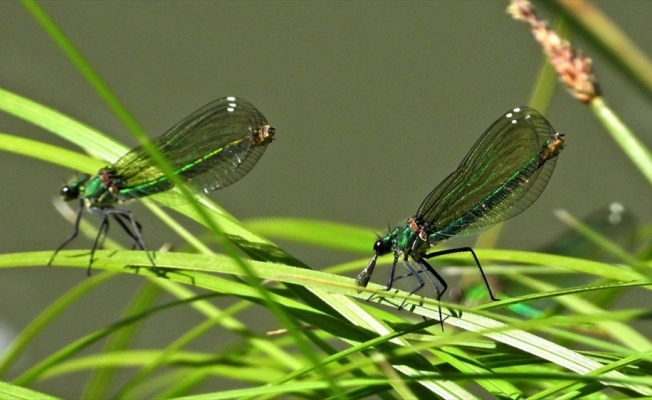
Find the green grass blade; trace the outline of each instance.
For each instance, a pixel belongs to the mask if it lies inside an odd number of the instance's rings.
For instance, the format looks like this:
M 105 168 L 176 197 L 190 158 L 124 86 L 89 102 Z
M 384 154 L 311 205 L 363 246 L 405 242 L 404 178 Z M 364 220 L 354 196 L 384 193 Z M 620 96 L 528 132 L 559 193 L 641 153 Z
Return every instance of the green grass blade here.
M 109 389 L 115 378 L 117 371 L 113 368 L 96 368 L 92 373 L 86 384 L 81 397 L 88 399 L 109 398 Z M 128 316 L 142 313 L 151 308 L 161 292 L 161 288 L 146 280 L 142 289 L 138 291 L 123 313 L 123 318 Z M 126 350 L 132 345 L 141 327 L 139 324 L 133 324 L 125 328 L 109 339 L 102 352 L 108 354 Z
M 397 345 L 402 346 L 410 346 L 410 343 L 404 339 L 395 335 L 395 332 L 387 325 L 365 312 L 358 304 L 347 297 L 340 295 L 330 295 L 330 305 L 351 323 L 377 333 L 381 336 L 380 342 L 388 340 Z M 449 381 L 429 380 L 426 379 L 418 381 L 423 387 L 442 398 L 461 399 L 475 398 L 472 394 L 455 383 Z M 405 375 L 411 377 L 415 377 L 422 376 L 424 372 L 407 365 L 399 364 L 393 366 L 396 370 Z M 394 379 L 388 383 L 393 385 L 394 389 L 399 390 L 403 390 L 402 385 L 398 385 Z M 320 296 L 324 294 L 322 290 L 317 290 L 313 289 L 314 293 Z M 430 318 L 436 321 L 438 318 Z M 368 297 L 368 294 L 361 297 Z M 368 347 L 368 345 L 362 347 Z
M 567 225 L 573 229 L 596 246 L 604 250 L 618 259 L 622 262 L 627 264 L 632 267 L 637 269 L 637 272 L 646 273 L 649 268 L 639 266 L 638 260 L 630 254 L 630 252 L 624 249 L 606 237 L 580 221 L 565 210 L 560 209 L 555 211 L 555 216 Z
M 0 92 L 0 110 L 4 104 L 7 112 L 11 111 L 32 122 L 40 123 L 66 138 L 72 140 L 81 145 L 92 154 L 100 154 L 105 159 L 113 161 L 126 151 L 124 148 L 108 156 L 103 152 L 116 150 L 103 146 L 105 139 L 102 135 L 96 133 L 53 111 L 7 92 Z M 226 213 L 206 198 L 200 198 L 200 205 L 191 201 L 189 205 L 179 206 L 180 210 L 193 218 L 205 223 L 210 227 L 216 228 L 221 222 L 226 221 L 226 230 L 222 226 L 220 231 L 225 233 L 244 250 L 255 249 L 258 255 L 279 254 L 285 260 L 291 260 L 298 264 L 298 262 L 283 251 L 243 229 Z M 290 323 L 288 319 L 281 315 L 282 310 L 278 309 L 274 313 L 286 323 Z M 308 343 L 303 343 L 302 347 L 305 353 L 311 356 Z M 92 168 L 87 167 L 79 169 L 88 172 L 93 172 Z M 262 246 L 258 243 L 263 244 L 268 251 L 260 251 Z M 246 264 L 241 263 L 241 268 L 247 271 Z M 239 255 L 231 251 L 237 260 Z M 74 126 L 79 129 L 67 129 Z M 253 283 L 253 287 L 258 287 L 257 283 Z M 262 294 L 266 289 L 260 288 Z M 291 333 L 296 330 L 290 329 Z M 298 339 L 300 343 L 303 339 Z
M 582 28 L 590 41 L 597 45 L 606 58 L 610 60 L 631 80 L 634 87 L 642 89 L 648 98 L 652 98 L 652 61 L 646 53 L 640 48 L 606 15 L 599 10 L 595 5 L 589 2 L 579 2 L 571 0 L 562 0 L 548 4 L 556 7 L 560 6 L 563 12 Z
M 61 398 L 53 396 L 40 392 L 33 390 L 10 384 L 5 382 L 0 382 L 0 397 L 6 400 L 57 400 Z
M 142 144 L 147 141 L 147 137 L 140 126 L 104 80 L 100 76 L 76 48 L 54 21 L 34 0 L 23 0 L 24 6 L 44 29 L 51 38 L 61 49 L 68 58 L 82 74 L 114 113 Z
M 346 224 L 324 221 L 290 218 L 261 218 L 247 221 L 243 223 L 246 228 L 263 236 L 277 238 L 327 248 L 363 253 L 369 253 L 376 237 L 373 230 Z
M 129 149 L 99 132 L 56 111 L 38 103 L 0 88 L 0 110 L 25 120 L 79 146 L 96 158 L 111 162 L 115 161 Z
M 451 346 L 445 346 L 439 349 L 432 349 L 433 353 L 442 360 L 447 362 L 463 373 L 474 374 L 489 374 L 493 371 L 459 348 Z M 524 394 L 518 388 L 507 381 L 502 379 L 496 378 L 497 379 L 479 380 L 475 381 L 486 390 L 497 398 L 505 398 L 516 399 L 523 398 Z
M 3 353 L 0 359 L 0 375 L 4 375 L 8 369 L 23 353 L 27 347 L 38 335 L 43 333 L 46 327 L 72 304 L 90 291 L 106 281 L 115 277 L 115 273 L 108 272 L 96 275 L 84 281 L 66 293 L 50 305 L 28 324 Z
M 648 181 L 652 185 L 652 155 L 642 142 L 606 103 L 604 99 L 599 97 L 590 104 L 591 109 L 600 122 L 605 126 L 608 132 L 623 151 L 630 159 Z
M 224 313 L 212 319 L 208 319 L 187 332 L 176 340 L 167 346 L 165 350 L 155 359 L 150 362 L 146 367 L 142 369 L 125 384 L 115 396 L 119 398 L 128 398 L 133 397 L 133 390 L 137 385 L 141 383 L 158 368 L 168 363 L 170 359 L 184 347 L 214 327 L 222 324 L 222 319 L 230 316 L 238 312 L 243 308 L 249 306 L 249 303 L 240 302 L 224 311 Z M 291 357 L 286 352 L 285 357 Z
M 159 149 L 152 145 L 139 125 L 113 93 L 105 82 L 69 40 L 42 8 L 33 1 L 25 0 L 23 4 L 81 72 L 114 112 L 135 136 L 156 164 L 177 189 L 187 200 L 193 210 L 204 224 L 220 243 L 226 252 L 237 261 L 249 284 L 259 290 L 263 299 L 269 303 L 269 307 L 277 318 L 292 332 L 296 332 L 292 319 L 283 313 L 282 309 L 276 307 L 267 294 L 265 288 L 260 286 L 253 273 L 245 262 L 241 260 L 238 251 L 226 237 L 224 232 L 219 223 L 212 218 L 208 210 L 202 207 L 179 176 L 175 175 L 172 168 Z M 296 335 L 297 344 L 306 357 L 313 359 L 313 363 L 318 363 L 318 359 L 314 358 L 309 345 L 300 335 Z M 325 376 L 335 389 L 336 382 Z
M 643 335 L 626 324 L 622 323 L 607 321 L 602 322 L 595 322 L 606 332 L 610 332 L 613 339 L 618 341 L 622 344 L 631 348 L 637 351 L 646 351 L 652 348 L 652 342 Z M 564 305 L 569 309 L 580 314 L 596 314 L 604 311 L 589 301 L 574 295 L 563 296 L 555 299 Z M 553 290 L 559 289 L 550 284 L 523 276 L 517 279 L 521 283 L 542 291 Z
M 30 157 L 80 171 L 95 171 L 103 166 L 102 162 L 81 154 L 55 146 L 6 134 L 0 133 L 0 150 L 8 151 L 13 153 Z
M 114 333 L 123 328 L 138 322 L 156 313 L 161 312 L 173 307 L 184 305 L 189 301 L 195 300 L 195 299 L 171 302 L 166 304 L 149 309 L 144 312 L 118 321 L 105 328 L 85 336 L 69 344 L 55 353 L 43 360 L 35 366 L 26 371 L 13 381 L 18 384 L 29 384 L 37 379 L 50 369 L 109 335 Z M 199 300 L 208 296 L 201 296 L 196 298 Z
M 582 390 L 587 385 L 583 382 L 575 382 L 570 381 L 561 383 L 541 392 L 529 398 L 533 400 L 544 399 L 549 398 L 549 396 L 556 395 L 562 393 L 567 395 L 577 393 L 577 394 L 582 393 L 584 396 L 592 394 Z M 652 355 L 652 350 L 648 350 L 642 354 L 632 356 L 607 364 L 602 367 L 592 371 L 586 375 L 595 376 L 599 376 L 609 371 L 616 371 L 626 366 L 634 363 Z
M 564 256 L 532 252 L 480 249 L 475 251 L 480 259 L 517 263 L 532 265 L 549 265 L 585 274 L 611 279 L 627 281 L 645 279 L 646 277 L 636 272 L 629 269 L 615 266 L 610 264 Z
M 75 358 L 61 363 L 55 366 L 47 372 L 43 374 L 43 379 L 55 379 L 70 374 L 89 371 L 98 368 L 110 368 L 127 367 L 132 368 L 145 366 L 160 355 L 161 350 L 123 350 L 125 351 L 105 352 L 95 354 L 80 356 Z M 168 360 L 170 366 L 177 365 L 200 365 L 208 362 L 215 357 L 212 353 L 190 352 L 178 352 L 174 357 Z

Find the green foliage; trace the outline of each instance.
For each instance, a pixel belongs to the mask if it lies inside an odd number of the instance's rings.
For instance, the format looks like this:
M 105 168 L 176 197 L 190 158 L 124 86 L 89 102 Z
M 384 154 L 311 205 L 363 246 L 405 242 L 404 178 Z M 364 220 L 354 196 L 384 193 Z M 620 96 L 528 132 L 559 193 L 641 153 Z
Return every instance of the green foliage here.
M 505 285 L 529 289 L 529 294 L 474 306 L 470 302 L 442 303 L 446 330 L 441 333 L 437 301 L 396 290 L 384 292 L 379 284 L 359 289 L 351 279 L 332 272 L 357 271 L 367 262 L 367 258 L 319 271 L 312 270 L 261 235 L 367 256 L 374 237 L 371 229 L 325 221 L 270 218 L 241 223 L 210 200 L 172 192 L 143 202 L 187 242 L 187 252 L 155 252 L 156 265 L 165 274 L 151 272 L 148 257 L 141 251 L 126 251 L 107 240 L 104 250 L 97 251 L 93 269 L 100 271 L 57 299 L 24 329 L 0 360 L 0 377 L 4 377 L 37 336 L 47 334 L 50 323 L 84 296 L 122 274 L 137 274 L 145 282 L 118 320 L 77 339 L 35 365 L 23 366 L 20 374 L 9 383 L 0 382 L 0 398 L 53 398 L 26 388 L 39 381 L 58 378 L 83 371 L 92 371 L 80 398 L 162 398 L 219 399 L 254 397 L 362 398 L 372 396 L 410 398 L 440 397 L 466 399 L 491 395 L 497 398 L 595 397 L 614 398 L 652 396 L 652 343 L 630 323 L 650 317 L 650 310 L 628 309 L 615 312 L 607 309 L 617 296 L 597 296 L 639 288 L 651 290 L 650 264 L 589 231 L 583 233 L 619 255 L 626 266 L 542 253 L 495 250 L 477 250 L 490 275 L 499 277 Z M 71 141 L 95 158 L 9 135 L 0 134 L 0 149 L 91 173 L 119 156 L 127 149 L 104 135 L 54 110 L 0 89 L 0 109 Z M 135 337 L 149 317 L 179 309 L 201 314 L 202 321 L 162 348 L 140 349 L 134 346 Z M 36 4 L 27 5 L 107 101 L 137 133 L 120 103 Z M 226 254 L 214 254 L 202 240 L 189 233 L 155 203 L 163 204 L 207 227 L 213 239 L 221 243 Z M 284 329 L 262 337 L 240 321 L 240 315 L 253 305 L 264 308 Z M 0 268 L 22 268 L 45 265 L 52 252 L 0 254 Z M 189 345 L 207 333 L 233 333 L 238 343 L 212 352 L 188 350 Z M 246 388 L 191 396 L 198 384 L 217 377 L 229 379 Z M 88 251 L 60 251 L 52 266 L 87 268 Z M 639 141 L 625 140 L 631 158 L 644 157 L 644 162 L 636 163 L 648 177 L 648 152 Z M 569 273 L 592 277 L 591 281 L 564 288 L 551 284 L 555 276 Z M 550 92 L 555 78 L 543 71 L 536 91 Z M 372 303 L 396 304 L 406 300 L 406 310 L 396 313 Z M 211 300 L 219 297 L 236 299 L 227 309 L 219 309 Z M 622 122 L 611 114 L 605 128 L 622 132 Z M 532 306 L 537 317 L 524 317 L 517 306 Z M 130 370 L 127 382 L 116 383 L 117 371 Z M 160 304 L 155 301 L 163 291 L 177 299 Z M 88 351 L 99 341 L 105 345 L 100 351 Z M 188 202 L 174 202 L 179 195 L 191 198 Z M 378 264 L 389 264 L 392 257 L 383 257 Z M 93 235 L 93 227 L 81 229 Z

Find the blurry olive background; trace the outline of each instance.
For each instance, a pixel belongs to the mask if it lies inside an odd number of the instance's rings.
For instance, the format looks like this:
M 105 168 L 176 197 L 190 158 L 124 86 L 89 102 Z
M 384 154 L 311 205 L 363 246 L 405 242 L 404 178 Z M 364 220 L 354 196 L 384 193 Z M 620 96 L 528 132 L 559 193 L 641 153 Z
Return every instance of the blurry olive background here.
M 117 94 L 151 136 L 156 136 L 207 102 L 230 94 L 246 98 L 261 110 L 277 131 L 277 138 L 250 174 L 237 184 L 210 196 L 239 219 L 273 216 L 322 219 L 361 225 L 379 232 L 408 218 L 430 190 L 454 169 L 481 133 L 506 110 L 527 103 L 541 62 L 541 51 L 526 26 L 505 15 L 506 1 L 368 2 L 52 2 L 41 4 Z M 560 207 L 580 216 L 618 199 L 646 223 L 652 207 L 649 186 L 583 105 L 573 100 L 560 87 L 546 116 L 556 129 L 566 134 L 567 144 L 545 193 L 527 212 L 508 222 L 499 246 L 534 250 L 565 229 L 551 212 Z M 86 123 L 131 146 L 136 142 L 20 3 L 0 1 L 0 86 Z M 0 152 L 1 215 L 0 248 L 1 253 L 55 249 L 73 229 L 51 206 L 60 188 L 76 172 L 25 157 Z M 1 270 L 0 328 L 5 336 L 20 330 L 53 300 L 87 277 L 81 269 L 41 268 Z M 80 336 L 113 321 L 143 280 L 137 276 L 124 276 L 85 298 L 82 304 L 68 311 L 31 347 L 23 368 Z M 587 42 L 575 34 L 574 43 L 592 57 L 606 98 L 647 146 L 652 147 L 650 102 Z M 652 54 L 649 32 L 652 2 L 594 2 L 611 17 L 646 53 Z M 163 346 L 202 317 L 185 310 L 170 312 L 152 322 L 154 327 L 139 337 L 141 347 Z M 9 116 L 0 115 L 0 131 L 79 150 L 56 136 Z M 165 243 L 180 245 L 182 241 L 136 203 L 130 206 L 144 225 L 147 242 L 154 249 Z M 285 247 L 315 269 L 361 256 L 336 255 L 291 244 Z M 47 382 L 38 387 L 62 396 L 73 396 L 80 391 L 59 381 Z M 194 346 L 212 348 L 230 344 L 231 337 L 217 332 Z M 278 328 L 273 320 L 265 324 L 256 318 L 255 331 Z M 90 240 L 79 238 L 70 248 L 90 248 Z M 128 243 L 115 226 L 110 237 Z M 190 221 L 186 224 L 198 234 L 202 230 Z M 547 9 L 539 9 L 546 18 L 553 17 Z

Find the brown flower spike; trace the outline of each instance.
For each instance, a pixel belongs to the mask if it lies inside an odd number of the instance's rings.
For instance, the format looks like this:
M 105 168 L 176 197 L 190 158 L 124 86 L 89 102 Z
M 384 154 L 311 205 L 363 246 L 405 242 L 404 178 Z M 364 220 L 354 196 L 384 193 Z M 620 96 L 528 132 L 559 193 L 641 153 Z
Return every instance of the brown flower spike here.
M 507 12 L 515 19 L 527 23 L 531 29 L 536 41 L 540 43 L 547 57 L 559 76 L 561 82 L 564 83 L 574 97 L 587 104 L 591 103 L 600 93 L 592 67 L 592 60 L 582 55 L 580 51 L 573 49 L 569 43 L 561 38 L 546 22 L 538 16 L 530 3 L 526 0 L 512 0 Z

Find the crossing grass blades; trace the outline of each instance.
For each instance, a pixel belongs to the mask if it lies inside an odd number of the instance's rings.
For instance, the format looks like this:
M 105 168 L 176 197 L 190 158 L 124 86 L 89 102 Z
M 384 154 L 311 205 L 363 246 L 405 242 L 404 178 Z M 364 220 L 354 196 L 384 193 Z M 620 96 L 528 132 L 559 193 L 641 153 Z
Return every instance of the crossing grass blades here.
M 234 97 L 225 97 L 209 103 L 178 123 L 161 136 L 151 141 L 167 159 L 176 174 L 191 186 L 205 193 L 228 186 L 239 180 L 251 170 L 274 137 L 275 129 L 269 125 L 262 113 L 246 100 Z M 100 226 L 92 247 L 87 272 L 90 276 L 95 249 L 101 248 L 108 232 L 110 217 L 127 233 L 135 248 L 145 251 L 155 271 L 154 258 L 147 250 L 140 225 L 128 209 L 115 208 L 116 204 L 164 192 L 173 188 L 173 184 L 151 159 L 143 147 L 139 146 L 128 152 L 112 165 L 103 168 L 94 176 L 82 175 L 61 189 L 60 194 L 64 201 L 80 200 L 71 236 L 56 249 L 48 262 L 49 266 L 59 251 L 65 247 L 78 235 L 82 212 L 86 209 L 101 218 Z
M 490 298 L 496 301 L 478 258 L 471 247 L 462 247 L 426 253 L 428 249 L 451 237 L 474 234 L 490 226 L 519 214 L 530 206 L 539 196 L 545 187 L 554 169 L 557 158 L 564 146 L 564 135 L 557 132 L 541 114 L 532 108 L 523 106 L 510 110 L 488 128 L 473 146 L 456 170 L 447 177 L 427 196 L 413 216 L 408 218 L 404 226 L 395 228 L 375 242 L 373 247 L 374 255 L 356 279 L 357 286 L 366 287 L 372 275 L 379 256 L 393 252 L 394 256 L 385 290 L 391 290 L 397 280 L 409 277 L 416 281 L 409 294 L 415 294 L 425 286 L 425 279 L 435 288 L 437 301 L 441 300 L 449 285 L 426 260 L 454 253 L 469 253 L 480 271 Z M 401 260 L 407 271 L 406 275 L 395 276 L 397 263 Z M 439 305 L 439 316 L 443 331 L 442 311 Z M 403 308 L 405 299 L 398 308 Z

